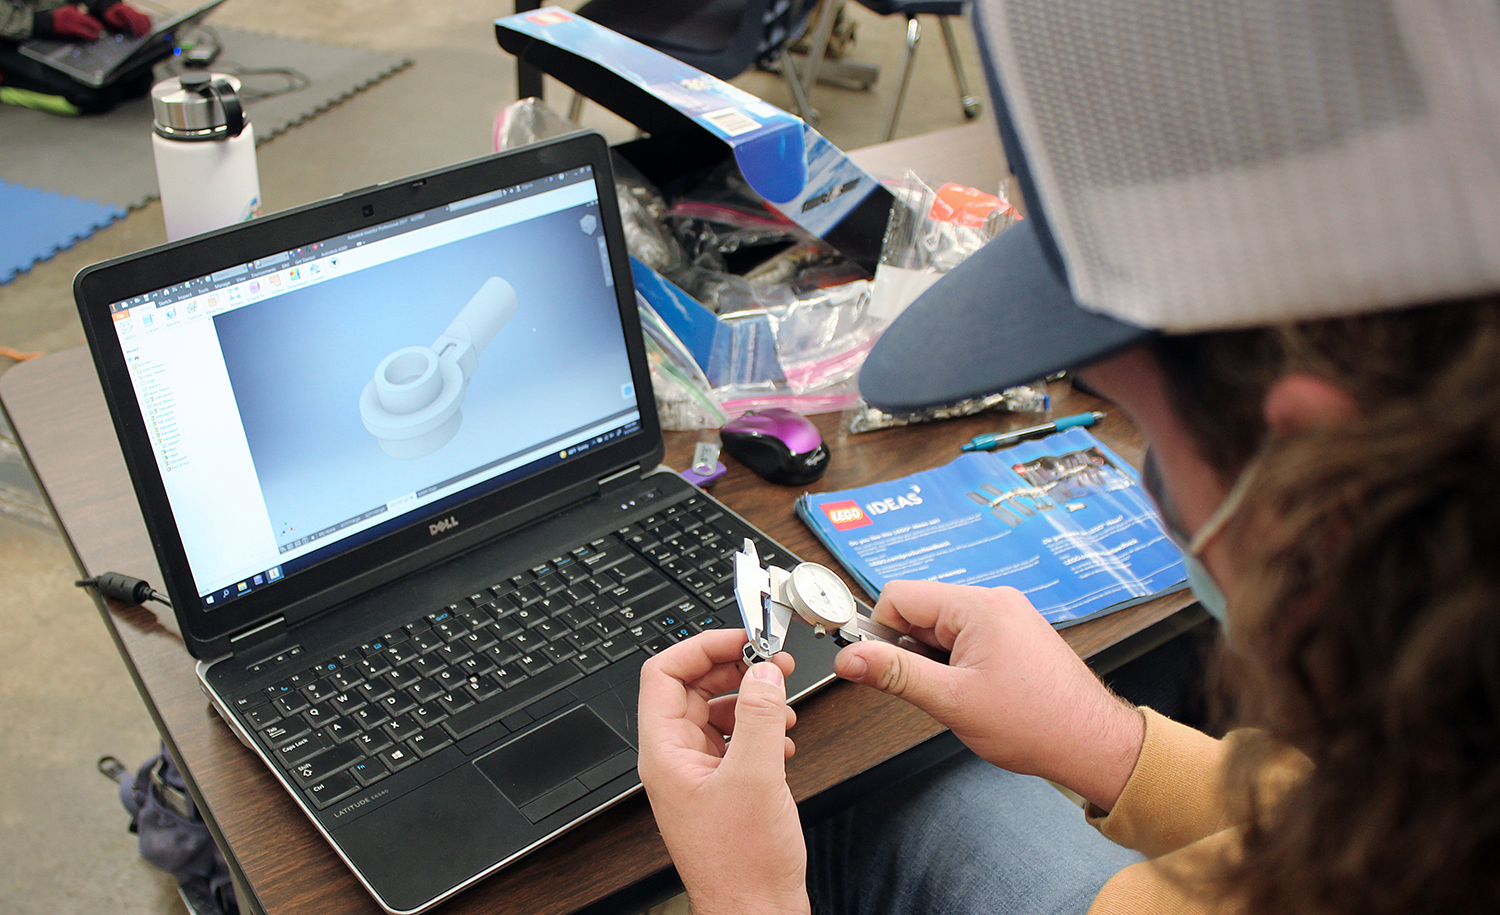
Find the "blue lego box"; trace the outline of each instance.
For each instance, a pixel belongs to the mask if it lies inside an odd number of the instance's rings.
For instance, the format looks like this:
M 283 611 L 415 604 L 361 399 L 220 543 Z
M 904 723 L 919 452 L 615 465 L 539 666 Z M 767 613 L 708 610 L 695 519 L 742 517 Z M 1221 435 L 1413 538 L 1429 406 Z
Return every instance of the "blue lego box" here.
M 731 157 L 744 181 L 776 211 L 838 250 L 869 275 L 875 273 L 894 196 L 823 136 L 799 118 L 721 80 L 566 10 L 546 8 L 497 20 L 496 37 L 503 48 L 643 129 L 649 137 L 617 148 L 622 155 L 663 188 L 680 176 L 706 172 Z

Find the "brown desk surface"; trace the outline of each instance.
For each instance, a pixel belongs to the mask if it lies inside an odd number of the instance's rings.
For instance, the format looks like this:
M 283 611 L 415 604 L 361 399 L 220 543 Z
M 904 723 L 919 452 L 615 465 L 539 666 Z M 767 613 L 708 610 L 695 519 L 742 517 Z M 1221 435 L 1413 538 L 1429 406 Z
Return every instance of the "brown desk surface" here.
M 191 659 L 179 639 L 144 609 L 112 607 L 103 616 L 152 714 L 194 783 L 263 907 L 270 913 L 378 913 L 379 909 L 258 760 L 217 719 L 198 689 Z M 16 366 L 0 378 L 0 396 L 81 568 L 88 574 L 114 569 L 161 581 L 88 353 L 79 347 Z M 630 799 L 445 904 L 442 913 L 518 911 L 546 914 L 571 911 L 668 868 L 670 863 L 643 795 Z M 846 683 L 836 683 L 799 707 L 798 753 L 788 766 L 788 780 L 798 800 L 812 796 L 938 733 L 937 724 L 907 704 Z M 959 444 L 976 434 L 1027 424 L 1027 419 L 996 415 L 852 436 L 838 432 L 839 414 L 816 417 L 833 452 L 830 470 L 811 490 L 846 488 L 937 466 L 957 457 Z M 798 489 L 770 486 L 736 464 L 712 494 L 803 557 L 833 565 L 832 559 L 791 512 Z M 1190 600 L 1179 593 L 1065 631 L 1067 641 L 1086 657 L 1182 609 Z M 1124 419 L 1113 414 L 1094 430 L 1129 461 L 1141 457 L 1138 436 Z M 995 174 L 994 154 L 960 154 L 949 158 L 956 179 L 983 187 L 983 174 Z M 1098 407 L 1100 402 L 1062 386 L 1054 390 L 1054 409 L 1062 416 Z M 666 463 L 677 470 L 687 466 L 697 434 L 669 434 Z M 911 140 L 875 148 L 896 163 L 910 154 Z M 861 156 L 872 164 L 887 157 Z

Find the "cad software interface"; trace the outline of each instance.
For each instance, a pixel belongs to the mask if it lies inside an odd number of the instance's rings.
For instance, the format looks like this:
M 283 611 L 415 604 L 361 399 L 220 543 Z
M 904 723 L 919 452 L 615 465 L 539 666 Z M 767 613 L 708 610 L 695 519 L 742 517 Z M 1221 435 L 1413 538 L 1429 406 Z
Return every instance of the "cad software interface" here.
M 113 304 L 114 325 L 199 596 L 208 611 L 435 510 L 639 430 L 639 415 L 591 169 L 582 168 L 467 199 Z

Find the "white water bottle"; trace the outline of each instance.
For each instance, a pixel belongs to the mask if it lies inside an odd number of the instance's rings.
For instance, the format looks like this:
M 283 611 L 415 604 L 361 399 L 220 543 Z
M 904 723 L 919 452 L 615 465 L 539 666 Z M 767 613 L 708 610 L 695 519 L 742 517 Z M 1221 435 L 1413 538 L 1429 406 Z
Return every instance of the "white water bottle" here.
M 253 131 L 238 97 L 240 84 L 234 77 L 195 70 L 159 83 L 151 90 L 154 115 L 153 149 L 168 240 L 173 241 L 254 218 L 261 213 L 260 191 Z

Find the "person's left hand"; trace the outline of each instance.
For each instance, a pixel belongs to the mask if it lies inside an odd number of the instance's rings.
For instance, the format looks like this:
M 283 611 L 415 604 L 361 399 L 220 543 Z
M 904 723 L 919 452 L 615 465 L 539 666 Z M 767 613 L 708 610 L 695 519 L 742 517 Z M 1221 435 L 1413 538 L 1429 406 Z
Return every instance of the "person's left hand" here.
M 151 20 L 148 15 L 120 0 L 93 7 L 93 13 L 114 31 L 134 37 L 141 37 L 149 33 L 151 28 Z
M 795 722 L 795 714 L 786 704 L 784 678 L 795 666 L 786 652 L 746 669 L 740 652 L 747 639 L 743 629 L 706 631 L 651 658 L 642 669 L 639 699 L 639 770 L 660 830 L 686 888 L 695 914 L 808 912 L 805 884 L 806 852 L 796 806 L 785 780 L 785 761 L 796 749 L 786 732 Z M 739 688 L 739 697 L 723 695 Z

